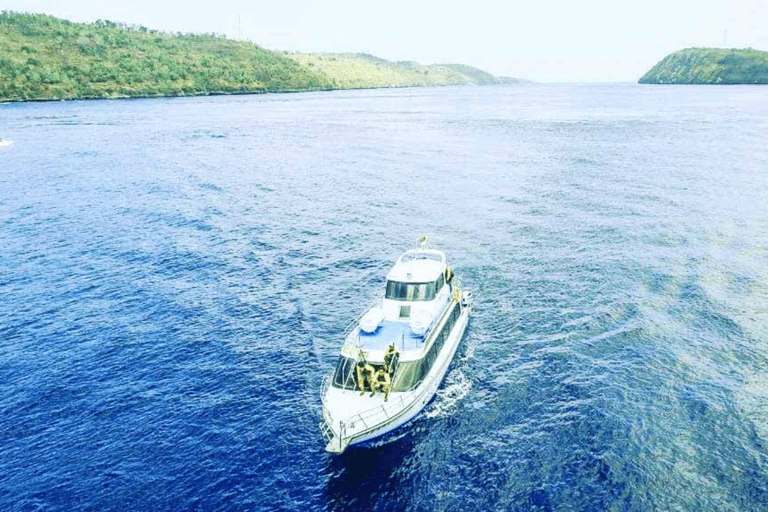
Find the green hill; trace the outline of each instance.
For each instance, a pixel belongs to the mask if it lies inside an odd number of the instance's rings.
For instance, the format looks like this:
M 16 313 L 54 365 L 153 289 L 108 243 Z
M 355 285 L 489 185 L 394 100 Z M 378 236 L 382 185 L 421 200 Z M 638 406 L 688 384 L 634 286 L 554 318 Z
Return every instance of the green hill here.
M 108 21 L 99 21 L 93 24 L 77 24 L 45 15 L 2 12 L 0 16 L 0 100 L 23 100 L 151 96 L 257 92 L 333 88 L 333 82 L 320 73 L 311 71 L 289 58 L 247 42 L 229 40 L 213 35 L 175 35 L 148 30 L 143 27 L 129 27 Z
M 409 61 L 393 62 L 366 54 L 300 53 L 285 54 L 301 64 L 326 76 L 332 77 L 339 88 L 346 89 L 380 87 L 430 86 L 451 85 L 483 85 L 500 83 L 495 77 L 481 70 L 467 66 L 446 64 L 424 65 Z
M 689 48 L 670 54 L 658 63 L 638 81 L 642 84 L 768 84 L 768 52 L 748 49 Z
M 456 64 L 424 66 L 413 62 L 392 62 L 364 54 L 306 54 L 271 51 L 249 42 L 230 40 L 214 34 L 172 34 L 101 20 L 91 24 L 74 23 L 43 14 L 27 14 L 4 11 L 0 15 L 0 101 L 11 101 L 251 93 L 385 87 L 484 84 L 500 83 L 498 79 L 478 69 Z

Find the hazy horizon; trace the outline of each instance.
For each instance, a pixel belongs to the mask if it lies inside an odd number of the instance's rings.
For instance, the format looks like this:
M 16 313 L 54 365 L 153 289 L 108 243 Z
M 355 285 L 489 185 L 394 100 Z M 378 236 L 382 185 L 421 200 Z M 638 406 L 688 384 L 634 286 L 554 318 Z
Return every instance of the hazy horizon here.
M 366 4 L 344 0 L 331 0 L 321 3 L 301 0 L 288 4 L 256 4 L 233 0 L 221 0 L 213 10 L 209 4 L 172 1 L 161 4 L 145 0 L 102 2 L 94 0 L 72 0 L 63 5 L 55 0 L 5 0 L 3 10 L 48 14 L 75 22 L 91 22 L 102 19 L 169 32 L 215 33 L 238 39 L 245 39 L 269 49 L 284 51 L 350 53 L 366 53 L 392 61 L 415 61 L 422 64 L 455 63 L 470 65 L 497 76 L 507 76 L 541 82 L 634 82 L 666 55 L 687 47 L 768 48 L 768 34 L 760 28 L 760 20 L 768 19 L 768 3 L 735 0 L 731 3 L 651 0 L 643 4 L 622 5 L 604 0 L 589 0 L 579 3 L 553 1 L 536 4 L 499 4 L 485 0 L 474 2 L 470 10 L 463 4 L 431 1 L 416 2 L 393 0 L 385 4 Z

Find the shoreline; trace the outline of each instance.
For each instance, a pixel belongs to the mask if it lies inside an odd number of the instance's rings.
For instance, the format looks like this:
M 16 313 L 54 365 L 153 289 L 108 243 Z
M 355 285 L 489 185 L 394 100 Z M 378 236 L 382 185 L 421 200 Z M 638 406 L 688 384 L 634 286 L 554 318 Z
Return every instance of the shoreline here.
M 15 99 L 1 98 L 0 104 L 81 101 L 116 100 L 128 100 L 174 98 L 189 98 L 211 96 L 229 96 L 275 94 L 298 94 L 312 92 L 348 91 L 363 90 L 394 89 L 444 87 L 479 87 L 492 85 L 509 86 L 515 86 L 520 84 L 432 84 L 430 85 L 409 85 L 369 86 L 348 88 L 344 87 L 333 87 L 298 89 L 259 90 L 245 91 L 208 91 L 197 93 L 164 94 L 120 95 L 90 96 L 83 96 L 68 98 L 47 98 Z

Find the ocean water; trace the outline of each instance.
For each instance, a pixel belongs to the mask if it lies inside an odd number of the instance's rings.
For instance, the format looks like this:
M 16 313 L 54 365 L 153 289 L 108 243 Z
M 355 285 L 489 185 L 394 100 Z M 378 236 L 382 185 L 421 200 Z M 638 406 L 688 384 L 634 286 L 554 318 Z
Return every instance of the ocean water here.
M 13 104 L 0 105 L 0 136 L 14 141 L 0 153 L 0 509 L 12 511 L 127 510 L 294 510 L 461 511 L 465 510 L 768 511 L 768 106 L 762 86 L 646 86 L 620 84 L 434 88 L 195 98 Z M 419 417 L 386 444 L 327 455 L 319 430 L 321 378 L 335 363 L 344 327 L 383 289 L 385 275 L 393 260 L 425 233 L 446 256 L 477 302 L 471 323 L 437 397 Z

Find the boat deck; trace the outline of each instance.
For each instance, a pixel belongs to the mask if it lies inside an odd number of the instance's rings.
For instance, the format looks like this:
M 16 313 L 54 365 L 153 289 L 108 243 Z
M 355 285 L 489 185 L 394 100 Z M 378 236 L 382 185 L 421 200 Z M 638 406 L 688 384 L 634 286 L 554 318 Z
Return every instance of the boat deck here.
M 363 348 L 371 350 L 385 350 L 390 344 L 394 343 L 396 348 L 401 352 L 422 349 L 425 337 L 413 334 L 408 323 L 388 320 L 386 320 L 372 333 L 366 333 L 360 329 L 359 336 Z

